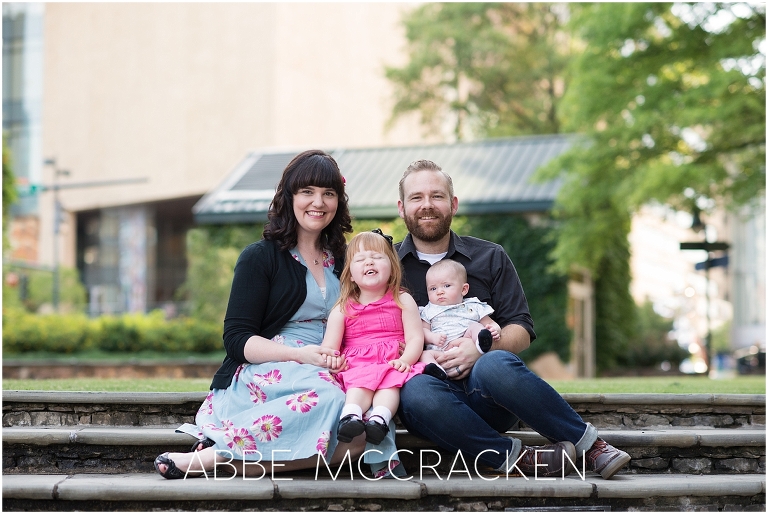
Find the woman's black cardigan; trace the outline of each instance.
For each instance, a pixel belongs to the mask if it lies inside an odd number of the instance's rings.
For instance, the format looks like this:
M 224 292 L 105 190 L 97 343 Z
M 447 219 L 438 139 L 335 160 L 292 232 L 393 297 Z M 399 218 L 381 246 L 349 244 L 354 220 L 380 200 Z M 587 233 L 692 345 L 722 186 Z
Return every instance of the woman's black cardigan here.
M 231 291 L 224 322 L 223 338 L 226 356 L 221 366 L 214 376 L 210 389 L 228 389 L 238 365 L 249 362 L 244 357 L 245 344 L 251 336 L 256 335 L 269 339 L 278 334 L 283 327 L 304 302 L 307 294 L 306 281 L 307 268 L 299 262 L 287 251 L 280 251 L 276 243 L 268 240 L 261 240 L 250 245 L 243 250 L 235 266 Z M 343 258 L 335 257 L 334 274 L 339 278 L 343 267 Z

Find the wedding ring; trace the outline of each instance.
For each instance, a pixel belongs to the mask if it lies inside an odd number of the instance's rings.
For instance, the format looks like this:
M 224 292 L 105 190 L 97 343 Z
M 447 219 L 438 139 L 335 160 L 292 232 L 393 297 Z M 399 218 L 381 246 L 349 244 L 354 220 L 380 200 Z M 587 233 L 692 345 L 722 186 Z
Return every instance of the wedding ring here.
M 461 374 L 461 371 L 459 366 L 458 366 L 454 368 L 456 369 L 455 370 L 457 374 Z

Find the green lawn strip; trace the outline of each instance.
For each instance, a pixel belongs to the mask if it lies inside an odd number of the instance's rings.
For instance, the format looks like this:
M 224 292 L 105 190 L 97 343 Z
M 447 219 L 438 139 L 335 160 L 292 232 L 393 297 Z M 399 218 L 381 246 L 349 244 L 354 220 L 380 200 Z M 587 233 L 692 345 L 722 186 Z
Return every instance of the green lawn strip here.
M 766 386 L 765 376 L 741 376 L 730 379 L 711 379 L 704 377 L 677 376 L 673 377 L 650 377 L 602 378 L 586 380 L 560 381 L 549 382 L 559 393 L 664 393 L 687 394 L 765 394 Z M 122 392 L 207 392 L 211 379 L 167 379 L 163 378 L 141 379 L 108 379 L 82 378 L 80 379 L 60 379 L 28 380 L 6 379 L 2 380 L 3 390 L 93 391 Z

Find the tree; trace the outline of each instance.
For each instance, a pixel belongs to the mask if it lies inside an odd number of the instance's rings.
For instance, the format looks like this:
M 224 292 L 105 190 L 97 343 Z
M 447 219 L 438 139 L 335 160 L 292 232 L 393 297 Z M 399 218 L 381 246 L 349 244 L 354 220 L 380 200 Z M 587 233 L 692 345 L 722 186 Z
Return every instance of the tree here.
M 570 56 L 570 41 L 562 28 L 567 17 L 565 4 L 521 3 L 428 3 L 412 11 L 404 20 L 410 60 L 403 68 L 387 67 L 386 76 L 394 83 L 396 102 L 390 123 L 405 113 L 418 112 L 429 133 L 440 134 L 440 130 L 450 126 L 456 140 L 472 137 L 557 133 L 560 129 L 557 107 L 565 89 L 564 71 Z
M 612 242 L 627 236 L 631 215 L 645 204 L 656 201 L 689 211 L 719 207 L 737 208 L 765 195 L 765 6 L 757 4 L 715 4 L 604 3 L 573 5 L 572 26 L 585 47 L 570 73 L 573 78 L 561 105 L 565 129 L 585 134 L 584 142 L 565 154 L 540 174 L 541 179 L 563 178 L 564 182 L 556 203 L 555 213 L 562 221 L 554 253 L 558 268 L 565 269 L 576 262 L 599 276 Z
M 7 230 L 9 221 L 10 209 L 11 205 L 16 202 L 17 196 L 15 176 L 12 168 L 10 151 L 4 134 L 3 137 L 2 160 L 2 212 L 3 252 L 11 246 L 7 238 Z

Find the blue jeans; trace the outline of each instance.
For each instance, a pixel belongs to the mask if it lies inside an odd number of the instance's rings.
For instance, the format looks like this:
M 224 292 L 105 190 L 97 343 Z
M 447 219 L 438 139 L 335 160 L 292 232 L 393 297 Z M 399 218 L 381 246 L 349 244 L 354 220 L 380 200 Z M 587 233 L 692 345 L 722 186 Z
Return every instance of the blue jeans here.
M 460 381 L 447 380 L 443 381 L 428 375 L 418 375 L 410 380 L 401 388 L 399 418 L 409 432 L 429 440 L 448 451 L 461 451 L 464 457 L 474 459 L 482 453 L 477 462 L 504 471 L 516 460 L 521 450 L 520 439 L 506 437 L 500 434 L 511 428 L 518 419 L 552 442 L 569 441 L 575 444 L 578 456 L 590 448 L 597 438 L 597 430 L 590 424 L 586 423 L 552 387 L 528 369 L 518 356 L 510 352 L 497 350 L 483 355 L 477 360 L 468 377 Z

